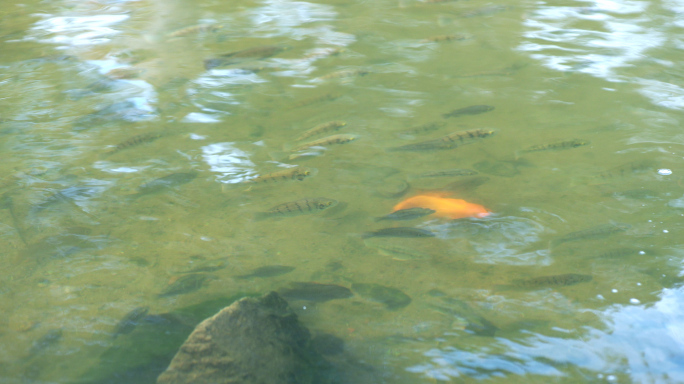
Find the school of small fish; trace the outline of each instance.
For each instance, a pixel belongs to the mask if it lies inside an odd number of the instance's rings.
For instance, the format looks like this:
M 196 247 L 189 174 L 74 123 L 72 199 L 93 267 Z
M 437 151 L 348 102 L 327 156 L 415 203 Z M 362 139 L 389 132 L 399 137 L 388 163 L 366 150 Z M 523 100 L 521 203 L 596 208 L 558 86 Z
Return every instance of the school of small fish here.
M 519 173 L 519 156 L 550 156 L 556 151 L 584 150 L 593 143 L 584 139 L 551 138 L 522 148 L 511 148 L 516 160 L 485 160 L 467 165 L 454 163 L 435 169 L 427 168 L 412 174 L 399 173 L 391 189 L 386 183 L 378 187 L 379 195 L 393 202 L 367 215 L 369 227 L 356 233 L 366 247 L 391 260 L 402 261 L 409 265 L 432 260 L 435 255 L 424 248 L 424 244 L 440 240 L 436 231 L 420 228 L 420 224 L 432 221 L 442 223 L 465 219 L 481 223 L 496 214 L 485 206 L 494 203 L 470 197 L 477 188 L 491 179 L 479 173 L 509 178 Z M 291 129 L 291 135 L 283 146 L 282 156 L 273 156 L 278 165 L 270 165 L 237 183 L 241 193 L 272 188 L 273 194 L 252 204 L 253 220 L 334 220 L 336 214 L 356 202 L 336 200 L 335 189 L 329 189 L 331 196 L 312 197 L 319 172 L 331 174 L 335 169 L 316 168 L 292 163 L 305 157 L 354 152 L 354 146 L 372 140 L 354 132 L 363 129 L 354 116 L 314 116 Z M 459 128 L 451 126 L 496 115 L 500 110 L 491 105 L 455 103 L 451 108 L 419 125 L 395 130 L 395 145 L 384 148 L 384 154 L 399 162 L 406 158 L 428 158 L 436 152 L 449 154 L 461 151 L 464 146 L 482 146 L 496 135 L 506 135 L 505 129 L 467 126 Z M 395 312 L 412 304 L 413 298 L 398 288 L 372 283 L 353 282 L 349 286 L 312 282 L 291 281 L 278 290 L 287 299 L 319 303 L 357 296 Z M 268 69 L 269 59 L 292 49 L 287 45 L 276 44 L 256 46 L 235 46 L 234 50 L 204 60 L 204 68 L 209 71 L 230 68 L 253 73 Z M 225 269 L 226 262 L 221 260 L 211 265 L 191 268 L 172 279 L 158 291 L 157 300 L 169 300 L 199 291 L 217 277 L 206 273 Z M 525 290 L 556 289 L 594 281 L 591 275 L 574 273 L 510 279 L 509 283 L 491 288 Z M 125 195 L 129 201 L 178 189 L 197 180 L 200 170 L 180 171 L 139 182 L 135 193 Z M 570 232 L 547 241 L 549 250 L 568 248 L 574 243 L 618 236 L 631 228 L 630 224 L 608 223 Z M 431 308 L 447 315 L 461 317 L 466 323 L 464 329 L 480 336 L 493 336 L 497 328 L 482 316 L 475 314 L 469 305 L 456 299 L 444 300 Z M 103 154 L 112 160 L 144 147 L 157 146 L 167 140 L 167 132 L 149 131 L 123 137 L 112 143 Z M 351 81 L 362 82 L 381 75 L 370 68 L 343 66 L 312 76 L 311 85 L 336 85 Z M 333 91 L 314 90 L 306 97 L 289 101 L 286 110 L 304 114 L 312 106 L 330 105 L 329 110 L 335 110 L 334 102 L 350 96 L 337 89 Z M 299 272 L 296 266 L 274 264 L 232 274 L 231 278 L 238 281 L 272 278 L 286 279 Z M 74 206 L 79 197 L 91 194 L 93 190 L 80 187 L 70 187 L 56 191 L 34 206 L 32 212 L 36 214 L 65 202 Z M 633 161 L 597 173 L 594 182 L 603 183 L 653 169 L 654 163 L 647 161 Z M 112 338 L 130 333 L 148 317 L 149 306 L 140 306 L 130 311 L 113 327 Z M 87 115 L 76 124 L 80 127 L 138 111 L 129 104 L 114 104 Z M 197 24 L 166 33 L 166 39 L 176 40 L 216 33 L 223 26 L 215 24 Z M 13 221 L 17 235 L 28 248 L 32 241 L 15 209 L 12 195 L 5 193 L 0 200 L 0 209 L 6 209 Z M 438 49 L 472 37 L 462 34 L 442 34 L 421 38 L 418 42 Z M 624 247 L 598 253 L 597 259 L 616 259 L 640 255 L 638 248 Z M 124 67 L 106 73 L 110 79 L 134 79 L 145 72 L 135 67 Z M 318 60 L 339 55 L 346 52 L 338 47 L 306 53 L 301 60 Z M 491 6 L 461 13 L 464 18 L 495 14 L 510 8 L 502 6 Z M 31 353 L 35 354 L 61 338 L 61 329 L 38 340 Z M 424 190 L 414 188 L 411 184 L 428 180 L 450 179 L 443 187 Z M 456 77 L 509 76 L 516 68 L 505 68 L 497 71 L 473 73 Z M 302 181 L 311 193 L 294 192 L 286 186 L 299 186 Z M 424 0 L 418 2 L 422 7 L 454 0 Z M 93 87 L 109 87 L 107 82 Z

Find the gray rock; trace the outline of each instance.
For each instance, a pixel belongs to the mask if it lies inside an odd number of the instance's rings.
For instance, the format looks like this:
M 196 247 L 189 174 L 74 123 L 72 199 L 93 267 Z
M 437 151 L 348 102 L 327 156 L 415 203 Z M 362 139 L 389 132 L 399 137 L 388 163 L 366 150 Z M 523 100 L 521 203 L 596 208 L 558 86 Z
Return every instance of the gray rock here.
M 277 293 L 272 292 L 260 298 L 244 298 L 223 309 L 217 314 L 199 324 L 178 351 L 167 370 L 158 377 L 157 384 L 206 383 L 217 384 L 228 383 L 259 384 L 300 383 L 324 383 L 329 381 L 322 372 L 329 368 L 329 363 L 310 347 L 310 333 L 298 320 L 297 316 Z

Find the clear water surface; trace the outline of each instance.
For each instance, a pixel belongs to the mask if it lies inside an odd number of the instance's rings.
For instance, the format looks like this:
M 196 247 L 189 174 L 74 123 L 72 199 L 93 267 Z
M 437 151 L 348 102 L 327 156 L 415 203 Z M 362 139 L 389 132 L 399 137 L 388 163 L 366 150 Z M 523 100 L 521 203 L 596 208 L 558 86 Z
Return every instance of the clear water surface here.
M 310 302 L 292 297 L 291 305 L 314 334 L 330 333 L 344 340 L 350 376 L 357 383 L 478 382 L 505 383 L 646 382 L 684 382 L 684 294 L 682 283 L 683 149 L 684 72 L 681 67 L 684 4 L 680 0 L 550 1 L 262 1 L 31 1 L 6 3 L 0 10 L 0 254 L 0 375 L 3 383 L 62 383 L 151 382 L 195 323 L 236 298 L 289 288 L 292 282 L 315 282 L 352 288 L 352 298 Z M 415 195 L 435 193 L 481 205 L 493 213 L 483 218 L 450 219 L 433 215 L 403 221 L 381 220 L 396 204 Z M 439 139 L 452 132 L 493 129 L 496 134 L 451 148 L 396 149 L 401 146 Z M 297 214 L 264 213 L 280 204 L 316 198 L 335 199 L 334 208 Z M 367 233 L 389 227 L 410 227 L 430 231 L 435 237 L 368 237 Z M 304 179 L 255 183 L 258 177 L 297 166 L 311 171 Z M 346 144 L 327 143 L 296 151 L 298 145 L 334 134 L 356 139 Z M 345 126 L 298 141 L 307 130 L 333 120 Z M 477 175 L 421 177 L 426 172 L 467 168 Z M 451 117 L 442 115 L 477 104 L 495 107 Z M 368 294 L 361 283 L 388 287 L 379 295 Z M 121 325 L 131 315 L 135 329 Z

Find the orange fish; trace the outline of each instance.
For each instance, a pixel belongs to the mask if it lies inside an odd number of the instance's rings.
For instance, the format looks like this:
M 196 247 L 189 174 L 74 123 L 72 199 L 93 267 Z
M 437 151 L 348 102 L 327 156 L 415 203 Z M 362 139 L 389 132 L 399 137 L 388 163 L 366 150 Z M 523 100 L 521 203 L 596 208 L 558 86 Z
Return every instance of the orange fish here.
M 416 195 L 401 202 L 394 207 L 394 211 L 404 209 L 417 207 L 428 208 L 434 210 L 433 216 L 455 219 L 470 217 L 481 218 L 487 216 L 491 213 L 486 208 L 481 205 L 470 203 L 464 200 L 444 197 L 437 195 Z

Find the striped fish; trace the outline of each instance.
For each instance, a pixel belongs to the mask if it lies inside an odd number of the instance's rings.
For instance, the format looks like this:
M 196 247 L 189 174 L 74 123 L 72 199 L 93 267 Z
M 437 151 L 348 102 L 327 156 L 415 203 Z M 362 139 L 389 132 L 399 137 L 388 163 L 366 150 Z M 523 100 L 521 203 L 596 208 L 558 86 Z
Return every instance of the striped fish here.
M 273 207 L 265 212 L 258 214 L 256 218 L 281 217 L 289 217 L 316 213 L 335 206 L 339 203 L 337 200 L 321 197 L 316 198 L 306 198 L 290 202 L 283 203 Z
M 150 132 L 146 133 L 143 133 L 132 137 L 118 144 L 112 149 L 105 154 L 107 155 L 111 155 L 123 150 L 138 146 L 142 144 L 149 143 L 156 140 L 162 136 L 162 134 L 158 132 Z
M 519 151 L 519 153 L 525 153 L 542 151 L 555 150 L 560 150 L 576 148 L 590 144 L 590 142 L 585 140 L 577 139 L 570 140 L 558 141 L 554 142 L 545 144 L 535 145 Z
M 300 141 L 306 139 L 310 137 L 319 135 L 320 134 L 338 130 L 345 126 L 347 122 L 341 121 L 332 121 L 320 124 L 308 130 L 301 135 L 295 140 Z
M 265 184 L 276 183 L 280 181 L 295 180 L 301 181 L 306 178 L 317 174 L 317 169 L 299 166 L 262 175 L 246 181 L 243 183 L 258 184 Z
M 472 129 L 474 130 L 459 131 L 437 139 L 416 143 L 388 149 L 391 151 L 424 151 L 448 149 L 452 149 L 464 145 L 473 143 L 481 139 L 494 135 L 496 131 L 484 129 Z
M 302 144 L 298 146 L 291 150 L 291 152 L 298 152 L 312 147 L 319 146 L 324 146 L 334 144 L 344 144 L 355 140 L 359 138 L 359 135 L 347 134 L 338 134 L 336 135 L 328 136 L 323 138 Z

